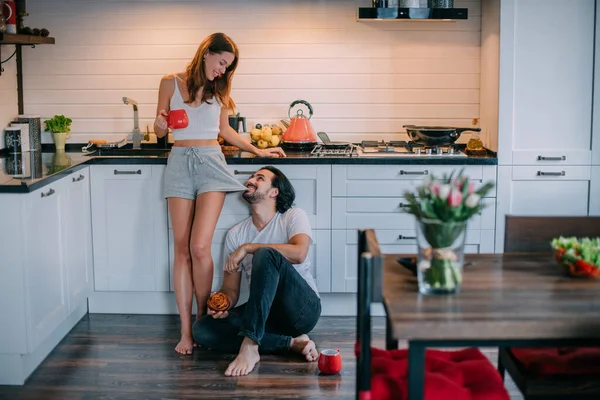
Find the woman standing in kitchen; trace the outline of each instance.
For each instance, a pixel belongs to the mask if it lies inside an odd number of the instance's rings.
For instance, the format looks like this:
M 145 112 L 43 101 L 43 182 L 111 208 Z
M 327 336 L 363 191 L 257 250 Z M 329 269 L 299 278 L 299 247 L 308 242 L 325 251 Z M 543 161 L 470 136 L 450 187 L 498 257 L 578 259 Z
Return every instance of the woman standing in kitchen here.
M 185 71 L 164 76 L 160 81 L 156 119 L 154 123 L 154 130 L 158 137 L 166 136 L 168 127 L 168 114 L 170 110 L 185 110 L 189 121 L 186 127 L 172 128 L 174 143 L 169 157 L 165 175 L 165 195 L 167 199 L 174 237 L 174 265 L 173 272 L 175 295 L 181 321 L 181 339 L 175 349 L 180 354 L 191 354 L 193 348 L 191 312 L 194 292 L 197 302 L 197 318 L 206 314 L 206 304 L 210 294 L 213 276 L 213 260 L 211 252 L 211 245 L 217 222 L 225 200 L 226 193 L 247 190 L 229 171 L 217 139 L 220 135 L 226 142 L 260 157 L 284 157 L 285 153 L 279 148 L 259 149 L 239 136 L 237 132 L 229 126 L 228 111 L 234 109 L 234 103 L 230 96 L 231 82 L 238 63 L 238 49 L 235 43 L 223 33 L 214 33 L 203 40 Z

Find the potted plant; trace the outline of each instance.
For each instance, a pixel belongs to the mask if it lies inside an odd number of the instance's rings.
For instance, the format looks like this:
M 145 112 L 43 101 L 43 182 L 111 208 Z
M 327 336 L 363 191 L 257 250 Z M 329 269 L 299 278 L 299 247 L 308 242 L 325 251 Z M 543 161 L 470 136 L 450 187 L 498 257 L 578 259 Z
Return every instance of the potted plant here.
M 407 192 L 403 195 L 408 202 L 405 211 L 416 216 L 418 250 L 417 259 L 417 272 L 420 292 L 424 294 L 446 294 L 459 292 L 462 281 L 462 277 L 464 254 L 464 242 L 469 219 L 481 212 L 484 206 L 481 201 L 487 192 L 493 188 L 493 183 L 486 183 L 476 190 L 474 182 L 470 182 L 461 170 L 455 177 L 453 173 L 438 178 L 433 175 L 425 177 L 423 183 L 417 187 L 416 192 Z
M 57 151 L 64 151 L 65 147 L 65 140 L 71 137 L 70 127 L 73 119 L 68 118 L 63 115 L 56 115 L 52 118 L 44 121 L 45 125 L 45 131 L 50 131 Z

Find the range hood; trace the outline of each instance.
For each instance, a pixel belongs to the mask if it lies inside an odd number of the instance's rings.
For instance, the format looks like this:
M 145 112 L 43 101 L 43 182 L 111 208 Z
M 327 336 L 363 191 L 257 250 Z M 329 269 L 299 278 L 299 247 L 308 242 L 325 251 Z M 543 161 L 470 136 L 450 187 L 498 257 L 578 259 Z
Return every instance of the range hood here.
M 362 7 L 358 9 L 358 21 L 379 20 L 449 20 L 468 19 L 468 8 L 412 8 L 390 7 Z

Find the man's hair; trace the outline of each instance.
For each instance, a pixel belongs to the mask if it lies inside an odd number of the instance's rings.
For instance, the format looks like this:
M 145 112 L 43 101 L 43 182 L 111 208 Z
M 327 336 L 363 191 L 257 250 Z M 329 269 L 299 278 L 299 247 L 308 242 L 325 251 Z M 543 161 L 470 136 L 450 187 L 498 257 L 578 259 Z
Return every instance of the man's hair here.
M 283 213 L 287 211 L 293 205 L 295 198 L 295 192 L 293 186 L 285 174 L 278 169 L 272 166 L 266 166 L 260 169 L 267 170 L 274 174 L 272 181 L 272 186 L 278 189 L 279 193 L 276 199 L 276 208 L 278 212 Z

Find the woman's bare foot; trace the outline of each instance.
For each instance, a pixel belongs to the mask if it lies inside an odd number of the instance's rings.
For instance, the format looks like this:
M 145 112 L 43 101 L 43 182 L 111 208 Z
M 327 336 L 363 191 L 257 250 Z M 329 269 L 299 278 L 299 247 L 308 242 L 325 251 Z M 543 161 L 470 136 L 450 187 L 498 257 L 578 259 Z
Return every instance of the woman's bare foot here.
M 258 344 L 248 338 L 244 338 L 237 356 L 229 365 L 225 372 L 225 376 L 235 376 L 248 375 L 254 368 L 260 359 L 258 348 Z
M 310 339 L 308 335 L 304 334 L 292 339 L 290 346 L 291 350 L 304 356 L 305 356 L 306 360 L 310 362 L 318 360 L 318 352 L 315 343 Z
M 191 336 L 182 334 L 181 340 L 180 341 L 175 348 L 175 350 L 179 353 L 184 355 L 188 355 L 192 354 L 193 348 L 193 341 L 191 337 Z

